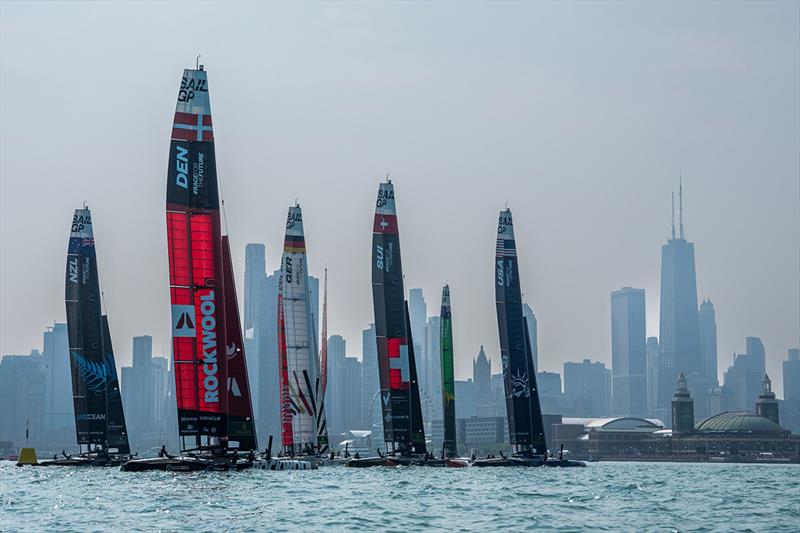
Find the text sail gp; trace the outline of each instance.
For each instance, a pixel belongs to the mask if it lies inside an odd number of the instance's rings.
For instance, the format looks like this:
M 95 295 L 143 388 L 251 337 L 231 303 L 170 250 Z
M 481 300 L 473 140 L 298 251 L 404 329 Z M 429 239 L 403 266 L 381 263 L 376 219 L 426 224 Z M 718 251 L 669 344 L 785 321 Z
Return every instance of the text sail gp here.
M 167 185 L 166 204 L 174 368 L 178 413 L 179 433 L 182 437 L 193 436 L 197 446 L 226 440 L 228 435 L 227 406 L 228 389 L 225 330 L 223 259 L 213 130 L 206 72 L 201 68 L 184 70 L 178 95 L 171 136 Z

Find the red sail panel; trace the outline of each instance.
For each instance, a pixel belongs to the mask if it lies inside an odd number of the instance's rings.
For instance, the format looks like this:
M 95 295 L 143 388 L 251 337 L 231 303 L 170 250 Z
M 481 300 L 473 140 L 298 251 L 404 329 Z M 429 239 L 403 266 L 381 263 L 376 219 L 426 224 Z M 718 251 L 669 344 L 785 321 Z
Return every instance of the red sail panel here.
M 228 378 L 228 436 L 231 441 L 238 441 L 240 450 L 254 450 L 258 449 L 255 431 L 252 404 L 238 305 L 229 241 L 228 236 L 223 236 L 222 240 L 226 336 L 225 340 Z
M 170 147 L 166 204 L 173 348 L 180 435 L 196 435 L 200 445 L 202 436 L 226 438 L 228 433 L 227 418 L 228 394 L 223 269 L 217 178 L 206 71 L 199 70 L 185 70 L 178 95 Z

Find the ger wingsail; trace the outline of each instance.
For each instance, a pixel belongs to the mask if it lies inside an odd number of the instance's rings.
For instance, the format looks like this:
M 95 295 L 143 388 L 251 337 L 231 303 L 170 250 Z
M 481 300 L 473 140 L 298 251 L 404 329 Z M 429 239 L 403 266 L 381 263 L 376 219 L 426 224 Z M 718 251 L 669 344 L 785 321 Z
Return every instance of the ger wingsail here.
M 72 222 L 66 266 L 65 296 L 70 360 L 77 439 L 80 451 L 78 455 L 67 455 L 41 464 L 80 465 L 118 465 L 130 452 L 128 438 L 107 317 L 101 312 L 101 295 L 91 213 L 88 207 L 75 210 Z
M 283 338 L 279 340 L 279 352 L 282 399 L 282 440 L 285 452 L 290 455 L 308 455 L 327 454 L 329 450 L 328 435 L 323 394 L 321 388 L 317 343 L 317 337 L 314 327 L 308 278 L 308 266 L 301 207 L 297 204 L 289 208 L 281 267 L 280 291 L 278 316 Z M 287 422 L 291 414 L 291 425 Z

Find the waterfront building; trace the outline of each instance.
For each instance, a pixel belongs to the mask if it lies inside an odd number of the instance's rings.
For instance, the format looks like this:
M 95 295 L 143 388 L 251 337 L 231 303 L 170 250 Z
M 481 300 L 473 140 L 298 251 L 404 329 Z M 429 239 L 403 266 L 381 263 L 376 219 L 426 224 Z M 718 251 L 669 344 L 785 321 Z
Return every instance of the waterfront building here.
M 697 299 L 694 247 L 692 243 L 686 240 L 684 232 L 681 187 L 679 191 L 680 213 L 680 231 L 676 238 L 673 201 L 672 237 L 662 246 L 661 267 L 660 323 L 659 342 L 660 355 L 659 362 L 659 391 L 656 411 L 669 408 L 676 379 L 680 371 L 688 377 L 701 372 L 701 346 Z
M 694 403 L 687 386 L 685 375 L 681 372 L 678 377 L 677 384 L 677 389 L 672 401 L 672 435 L 691 434 L 694 428 L 695 421 L 694 416 Z
M 538 326 L 536 317 L 533 310 L 528 303 L 523 303 L 523 316 L 527 323 L 529 332 L 532 355 L 532 359 L 534 364 L 534 369 L 538 371 L 539 367 L 538 349 Z
M 492 388 L 491 363 L 484 351 L 484 347 L 481 345 L 479 353 L 473 361 L 473 378 L 475 394 L 476 416 L 481 417 L 486 417 L 495 416 L 495 397 Z M 456 395 L 457 404 L 459 399 Z M 502 408 L 506 409 L 504 403 Z
M 645 310 L 645 290 L 628 287 L 624 287 L 611 293 L 611 324 L 613 395 L 613 414 L 618 415 L 644 417 L 647 413 L 647 396 Z
M 595 418 L 608 415 L 610 410 L 611 386 L 609 377 L 610 373 L 603 362 L 593 362 L 588 358 L 580 362 L 564 362 L 564 398 L 566 403 L 565 410 L 572 416 Z
M 771 381 L 767 374 L 764 374 L 762 382 L 762 388 L 758 396 L 756 403 L 756 414 L 770 420 L 776 424 L 780 425 L 779 412 L 779 405 L 775 395 L 772 391 Z

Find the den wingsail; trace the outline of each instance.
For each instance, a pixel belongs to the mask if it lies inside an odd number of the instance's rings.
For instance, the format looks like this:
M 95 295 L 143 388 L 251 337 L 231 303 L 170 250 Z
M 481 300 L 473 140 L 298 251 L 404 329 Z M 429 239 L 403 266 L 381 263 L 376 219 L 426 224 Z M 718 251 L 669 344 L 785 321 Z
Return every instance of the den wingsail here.
M 65 282 L 65 297 L 76 430 L 79 454 L 56 457 L 51 461 L 43 461 L 41 465 L 89 465 L 102 466 L 119 465 L 121 461 L 128 458 L 130 450 L 108 321 L 101 309 L 101 295 L 91 213 L 88 207 L 75 210 L 72 221 L 67 258 Z
M 287 456 L 312 455 L 326 455 L 329 451 L 328 434 L 321 381 L 320 364 L 318 359 L 317 336 L 314 326 L 308 279 L 308 265 L 301 207 L 297 204 L 289 208 L 286 224 L 284 247 L 281 264 L 278 305 L 279 361 L 281 400 L 281 423 L 283 451 Z
M 509 208 L 499 212 L 494 269 L 495 296 L 509 435 L 512 451 L 512 456 L 474 461 L 473 466 L 585 466 L 580 462 L 563 460 L 548 460 L 543 421 L 528 329 L 523 315 L 519 268 L 512 215 Z
M 180 457 L 172 457 L 163 447 L 159 458 L 130 461 L 123 466 L 125 470 L 171 469 L 178 470 L 235 469 L 249 468 L 255 459 L 256 437 L 254 431 L 252 409 L 227 236 L 222 235 L 213 128 L 207 74 L 202 65 L 195 69 L 185 69 L 180 85 L 170 140 L 166 197 L 166 217 L 172 326 L 172 341 L 179 430 L 183 451 Z M 239 452 L 248 452 L 246 459 L 239 456 Z

